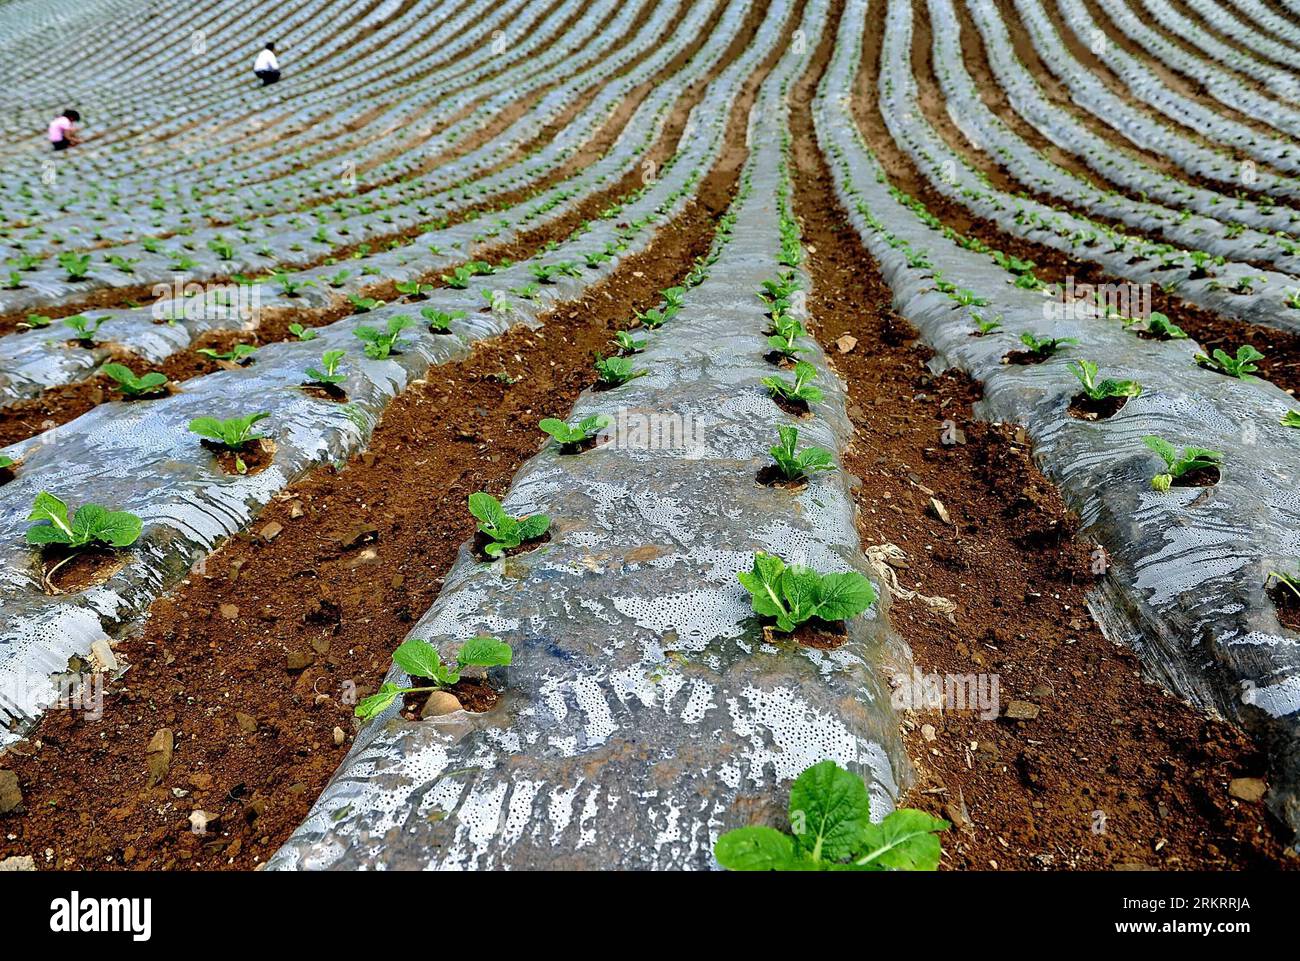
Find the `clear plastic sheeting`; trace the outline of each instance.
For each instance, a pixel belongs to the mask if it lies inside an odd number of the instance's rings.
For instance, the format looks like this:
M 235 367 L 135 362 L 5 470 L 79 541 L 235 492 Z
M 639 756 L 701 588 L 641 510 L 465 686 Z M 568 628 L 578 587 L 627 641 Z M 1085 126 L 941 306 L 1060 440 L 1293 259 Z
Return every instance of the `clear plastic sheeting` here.
M 662 130 L 669 106 L 679 97 L 691 77 L 714 65 L 749 8 L 748 2 L 732 2 L 717 24 L 716 37 L 699 50 L 685 69 L 657 87 L 636 109 L 613 146 L 597 161 L 538 196 L 493 212 L 490 227 L 477 219 L 425 231 L 414 243 L 329 265 L 284 274 L 288 282 L 299 285 L 291 298 L 277 280 L 255 282 L 236 289 L 226 284 L 225 298 L 259 310 L 304 309 L 327 310 L 345 305 L 348 295 L 364 295 L 378 283 L 421 279 L 561 217 L 636 164 Z M 0 336 L 0 404 L 38 395 L 41 391 L 88 377 L 112 357 L 107 345 L 118 345 L 147 360 L 158 362 L 190 346 L 200 334 L 213 330 L 253 330 L 257 320 L 252 311 L 223 310 L 216 302 L 217 292 L 207 291 L 178 298 L 169 296 L 145 308 L 89 311 L 91 317 L 105 319 L 97 334 L 98 347 L 88 349 L 66 344 L 69 333 L 61 321 L 43 329 Z M 585 143 L 630 85 L 648 80 L 686 46 L 690 33 L 686 30 L 597 97 L 543 151 L 475 181 L 473 192 L 459 187 L 438 192 L 416 208 L 446 216 L 471 207 L 492 193 L 513 188 L 553 170 L 577 143 Z M 703 22 L 705 9 L 694 8 L 684 22 L 690 28 Z
M 925 223 L 891 193 L 882 169 L 863 142 L 846 106 L 857 65 L 866 0 L 850 0 L 833 60 L 813 106 L 818 138 L 830 161 L 838 196 L 894 293 L 894 304 L 937 353 L 933 366 L 958 368 L 985 385 L 976 413 L 989 419 L 1023 424 L 1034 443 L 1035 458 L 1109 555 L 1109 571 L 1092 597 L 1093 610 L 1111 638 L 1133 645 L 1152 674 L 1184 698 L 1238 720 L 1259 736 L 1273 757 L 1271 804 L 1296 830 L 1300 825 L 1300 637 L 1281 626 L 1264 588 L 1267 573 L 1280 565 L 1292 570 L 1300 556 L 1300 496 L 1294 481 L 1300 458 L 1300 432 L 1278 424 L 1295 400 L 1266 381 L 1226 377 L 1196 366 L 1194 341 L 1142 341 L 1113 320 L 1052 314 L 1050 299 L 1015 287 L 991 257 L 968 250 Z M 1149 481 L 1164 465 L 1140 440 L 1149 434 L 1226 453 L 1222 477 L 1214 487 L 1152 491 Z M 1096 423 L 1070 417 L 1067 408 L 1080 387 L 1066 365 L 1077 358 L 1096 362 L 1103 377 L 1136 379 L 1144 389 L 1113 417 Z M 1079 340 L 1053 360 L 1029 367 L 1000 362 L 1024 332 Z M 909 264 L 908 251 L 921 252 L 947 280 L 990 301 L 984 306 L 962 307 L 936 290 L 932 269 Z M 1002 319 L 1003 330 L 977 338 L 972 314 Z
M 1237 319 L 1290 331 L 1300 331 L 1300 311 L 1285 308 L 1284 297 L 1297 289 L 1294 276 L 1236 262 L 1198 272 L 1188 250 L 1127 235 L 1085 217 L 1028 198 L 1013 196 L 990 186 L 929 124 L 921 109 L 911 61 L 912 5 L 906 0 L 889 0 L 886 12 L 879 84 L 881 115 L 892 136 L 936 190 L 1008 233 L 1097 264 L 1115 278 L 1173 286 L 1179 296 L 1188 302 Z
M 736 577 L 761 549 L 829 571 L 865 570 L 845 475 L 821 475 L 799 495 L 755 484 L 778 424 L 793 422 L 767 396 L 763 307 L 755 295 L 763 280 L 779 275 L 778 192 L 784 85 L 806 62 L 806 53 L 787 52 L 764 84 L 751 118 L 748 197 L 736 201 L 736 229 L 704 283 L 688 292 L 685 306 L 634 360 L 648 374 L 615 391 L 583 393 L 570 419 L 602 414 L 624 423 L 640 415 L 694 428 L 680 447 L 652 449 L 618 440 L 578 455 L 563 455 L 550 445 L 521 469 L 503 505 L 514 515 L 544 512 L 553 520 L 549 543 L 501 562 L 479 563 L 464 546 L 437 602 L 409 633 L 444 648 L 479 633 L 498 634 L 515 648 L 502 697 L 491 711 L 409 722 L 392 710 L 364 731 L 308 818 L 267 865 L 272 869 L 709 868 L 718 833 L 749 822 L 779 820 L 781 788 L 812 763 L 829 757 L 864 776 L 878 817 L 889 811 L 907 768 L 880 669 L 907 669 L 908 655 L 877 609 L 850 622 L 847 642 L 832 652 L 765 642 Z M 851 437 L 842 390 L 819 351 L 812 355 L 826 398 L 812 419 L 798 421 L 802 441 L 841 450 Z M 825 18 L 825 3 L 813 0 L 802 23 L 812 50 Z M 790 8 L 777 2 L 767 16 L 769 25 Z
M 630 202 L 589 224 L 565 242 L 539 256 L 476 278 L 470 289 L 435 289 L 423 303 L 390 305 L 319 328 L 316 340 L 265 345 L 250 367 L 188 380 L 181 392 L 155 401 L 103 404 L 78 419 L 5 450 L 23 465 L 17 478 L 0 488 L 0 721 L 21 731 L 55 693 L 49 676 L 66 670 L 69 656 L 86 654 L 94 640 L 122 630 L 221 540 L 246 527 L 275 493 L 318 463 L 344 460 L 361 448 L 388 400 L 431 366 L 466 356 L 471 342 L 538 319 L 555 304 L 576 299 L 619 267 L 615 258 L 540 285 L 531 301 L 512 292 L 535 280 L 530 268 L 539 264 L 582 263 L 584 253 L 618 247 L 620 257 L 647 249 L 660 226 L 678 216 L 689 202 L 701 170 L 712 166 L 721 151 L 728 105 L 754 56 L 733 63 L 707 90 L 673 163 Z M 39 553 L 23 542 L 31 501 L 40 490 L 49 490 L 75 506 L 89 501 L 138 514 L 146 522 L 141 541 L 128 552 L 129 564 L 100 586 L 72 597 L 49 597 L 40 586 Z M 241 477 L 223 474 L 185 425 L 197 416 L 240 416 L 259 410 L 273 415 L 258 427 L 278 444 L 273 465 L 261 473 Z M 347 405 L 314 399 L 299 390 L 307 370 L 330 348 L 345 349 Z M 380 327 L 401 314 L 417 323 L 401 337 L 409 346 L 387 361 L 365 359 L 353 330 L 361 324 Z M 453 322 L 451 335 L 429 334 L 418 313 L 421 307 L 467 312 L 467 318 Z M 0 744 L 14 740 L 19 733 L 0 729 Z M 497 306 L 489 310 L 481 293 L 491 291 Z

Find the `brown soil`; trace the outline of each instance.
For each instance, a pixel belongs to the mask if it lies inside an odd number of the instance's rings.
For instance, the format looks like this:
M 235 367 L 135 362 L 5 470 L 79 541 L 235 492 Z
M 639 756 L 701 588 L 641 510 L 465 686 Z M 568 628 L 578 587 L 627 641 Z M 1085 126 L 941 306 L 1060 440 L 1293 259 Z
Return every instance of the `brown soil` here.
M 1291 589 L 1275 581 L 1273 585 L 1266 592 L 1274 605 L 1278 619 L 1283 626 L 1294 631 L 1300 631 L 1300 597 Z
M 541 331 L 518 329 L 478 345 L 469 359 L 439 367 L 437 377 L 415 382 L 391 403 L 365 450 L 339 471 L 322 466 L 279 496 L 248 533 L 231 539 L 170 596 L 154 605 L 140 632 L 116 648 L 132 670 L 106 692 L 104 722 L 90 723 L 74 712 L 49 712 L 31 735 L 4 758 L 19 775 L 28 813 L 5 819 L 0 856 L 30 852 L 50 868 L 251 868 L 267 858 L 301 820 L 341 759 L 354 732 L 348 695 L 376 690 L 396 646 L 434 599 L 459 547 L 476 529 L 464 501 L 476 489 L 502 494 L 518 468 L 545 440 L 535 426 L 539 418 L 565 412 L 589 381 L 591 361 L 632 313 L 659 303 L 659 289 L 682 282 L 694 258 L 707 252 L 718 219 L 731 201 L 744 160 L 746 122 L 759 82 L 785 47 L 779 42 L 773 57 L 750 77 L 731 111 L 725 151 L 682 216 L 660 228 L 649 251 L 625 258 L 613 276 L 548 315 Z M 176 731 L 177 745 L 169 772 L 158 786 L 148 787 L 146 747 L 156 729 Z M 199 808 L 223 815 L 217 837 L 191 834 L 187 814 Z M 503 369 L 520 379 L 507 386 L 494 376 Z
M 1098 400 L 1081 393 L 1073 397 L 1067 410 L 1070 416 L 1083 420 L 1094 421 L 1105 420 L 1114 416 L 1127 402 L 1129 398 L 1124 396 L 1112 396 Z
M 1074 259 L 1067 253 L 1002 232 L 1000 228 L 936 191 L 892 139 L 879 113 L 876 86 L 882 32 L 869 30 L 864 35 L 861 65 L 852 103 L 853 112 L 863 136 L 895 185 L 920 201 L 950 228 L 1019 258 L 1035 261 L 1034 273 L 1044 282 L 1062 284 L 1072 276 L 1076 284 L 1128 283 L 1127 278 L 1111 276 L 1092 263 Z M 1185 302 L 1153 285 L 1151 309 L 1163 313 L 1209 351 L 1221 346 L 1235 352 L 1237 344 L 1250 342 L 1266 354 L 1259 363 L 1259 376 L 1294 394 L 1300 389 L 1300 335 L 1220 316 Z
M 1092 133 L 1106 139 L 1112 146 L 1112 156 L 1141 163 L 1174 179 L 1208 190 L 1221 192 L 1225 185 L 1185 171 L 1166 157 L 1143 149 L 1128 141 L 1101 119 L 1075 104 L 1066 86 L 1056 79 L 1036 51 L 1010 0 L 998 0 L 999 11 L 1013 44 L 1015 54 L 1056 110 L 1065 112 Z M 963 4 L 955 4 L 954 8 L 962 25 L 963 58 L 984 104 L 1032 146 L 1057 164 L 1081 177 L 1099 189 L 1134 196 L 1133 192 L 1119 187 L 1082 161 L 1073 153 L 1060 147 L 1037 132 L 1013 107 L 989 65 L 983 40 L 968 9 Z M 1085 46 L 1076 43 L 1067 45 L 1070 53 L 1078 59 L 1084 55 L 1089 56 L 1094 76 L 1106 69 Z M 1240 184 L 1239 178 L 1231 183 L 1234 194 L 1238 192 L 1257 202 L 1263 195 Z M 1122 90 L 1120 94 L 1131 106 L 1138 107 Z M 1149 106 L 1142 105 L 1147 116 L 1155 114 Z
M 214 441 L 205 439 L 200 442 L 202 446 L 212 452 L 219 467 L 227 474 L 239 476 L 253 476 L 267 469 L 273 462 L 276 446 L 273 440 L 265 437 L 245 444 L 241 451 L 233 451 Z M 241 463 L 244 469 L 240 469 Z
M 1186 76 L 1176 71 L 1151 54 L 1121 31 L 1095 0 L 1083 0 L 1094 23 L 1103 30 L 1109 42 L 1116 44 L 1137 58 L 1159 79 L 1174 91 L 1231 120 L 1276 137 L 1278 132 L 1266 124 L 1232 108 L 1210 95 L 1200 78 Z M 1143 16 L 1139 10 L 1138 16 L 1145 24 L 1178 46 L 1182 44 L 1180 39 L 1168 33 L 1152 18 Z M 1048 3 L 1043 5 L 1050 10 L 1053 4 Z M 1225 149 L 1234 149 L 1228 145 L 1221 145 Z M 1168 116 L 1167 120 L 1178 120 Z
M 1186 473 L 1174 479 L 1171 486 L 1178 487 L 1212 487 L 1219 482 L 1221 475 L 1219 468 L 1215 467 L 1204 467 Z
M 792 480 L 787 478 L 778 466 L 774 464 L 763 467 L 757 472 L 756 483 L 761 486 L 784 489 L 796 494 L 808 487 L 809 481 L 807 477 L 800 478 Z
M 1023 197 L 1154 243 L 1167 242 L 1167 238 L 1157 231 L 1142 229 L 1114 217 L 1106 216 L 1023 182 L 1007 168 L 984 151 L 973 150 L 948 113 L 945 97 L 933 69 L 931 28 L 922 0 L 912 0 L 916 11 L 912 42 L 912 64 L 918 87 L 918 102 L 924 116 L 944 142 L 959 155 L 964 157 L 986 176 L 992 186 L 1012 196 Z M 1088 167 L 1067 151 L 1053 147 L 1041 138 L 1034 137 L 1029 144 L 1045 154 L 1047 160 L 1087 181 L 1095 180 Z M 1246 259 L 1242 262 L 1262 270 L 1269 266 L 1267 261 Z M 979 36 L 972 23 L 968 28 Z M 1112 184 L 1102 188 L 1114 189 Z
M 73 594 L 84 591 L 103 582 L 123 568 L 130 561 L 130 555 L 120 551 L 96 548 L 73 551 L 55 545 L 44 549 L 41 558 L 43 576 L 50 593 Z
M 508 558 L 533 551 L 550 542 L 552 534 L 548 531 L 538 538 L 522 543 L 516 547 L 504 551 L 495 557 L 487 553 L 486 547 L 494 541 L 485 534 L 480 531 L 474 534 L 471 549 L 480 562 L 488 563 L 503 558 Z
M 910 644 L 921 672 L 998 675 L 1001 703 L 1024 701 L 1033 720 L 983 720 L 972 711 L 926 711 L 906 714 L 906 739 L 919 776 L 904 801 L 955 822 L 944 842 L 946 868 L 1243 868 L 1289 866 L 1279 828 L 1260 804 L 1239 802 L 1227 793 L 1229 779 L 1263 773 L 1266 760 L 1239 730 L 1198 712 L 1141 679 L 1137 657 L 1107 641 L 1086 613 L 1085 593 L 1092 581 L 1089 544 L 1076 538 L 1077 522 L 1033 463 L 1031 452 L 1015 429 L 976 422 L 970 409 L 980 386 L 952 372 L 935 377 L 925 366 L 931 354 L 891 306 L 892 294 L 835 202 L 829 173 L 816 149 L 807 102 L 830 51 L 824 43 L 794 93 L 795 203 L 802 222 L 814 281 L 810 302 L 817 338 L 828 344 L 847 332 L 872 348 L 834 354 L 830 360 L 847 382 L 855 436 L 842 465 L 863 481 L 856 493 L 863 544 L 893 543 L 907 552 L 906 568 L 896 571 L 904 587 L 958 602 L 953 620 L 917 601 L 894 601 L 890 620 Z M 956 422 L 966 442 L 943 445 L 944 422 Z M 944 503 L 953 524 L 942 524 L 927 507 L 932 496 Z
M 256 331 L 209 331 L 196 338 L 189 348 L 170 356 L 160 368 L 174 384 L 219 369 L 219 363 L 197 352 L 204 347 L 227 353 L 236 343 L 268 344 L 292 339 L 289 324 L 299 323 L 306 327 L 322 327 L 354 312 L 350 301 L 341 298 L 325 309 L 268 308 L 262 311 Z M 707 29 L 647 83 L 633 89 L 597 135 L 555 171 L 528 186 L 493 196 L 486 208 L 476 207 L 445 219 L 450 225 L 472 216 L 473 210 L 496 209 L 522 202 L 545 191 L 599 159 L 619 135 L 636 108 L 657 83 L 681 70 L 708 38 Z M 49 389 L 39 396 L 0 407 L 0 446 L 15 443 L 75 419 L 105 400 L 102 377 Z M 530 257 L 551 241 L 564 239 L 573 229 L 640 186 L 640 167 L 610 187 L 596 193 L 566 215 L 507 244 L 501 244 L 475 252 L 475 258 L 496 262 Z M 681 103 L 672 112 L 661 136 L 645 157 L 649 162 L 661 167 L 675 149 L 689 110 L 698 101 L 708 83 L 738 55 L 761 20 L 763 7 L 755 5 L 735 40 L 712 70 L 688 86 Z M 381 279 L 364 290 L 365 295 L 391 302 L 402 300 L 391 280 Z M 114 358 L 141 375 L 150 369 L 146 362 L 133 362 L 129 355 Z M 418 278 L 420 282 L 441 286 L 442 268 Z M 724 9 L 720 4 L 709 19 L 709 27 L 719 19 Z M 552 135 L 560 128 L 557 122 L 543 131 Z

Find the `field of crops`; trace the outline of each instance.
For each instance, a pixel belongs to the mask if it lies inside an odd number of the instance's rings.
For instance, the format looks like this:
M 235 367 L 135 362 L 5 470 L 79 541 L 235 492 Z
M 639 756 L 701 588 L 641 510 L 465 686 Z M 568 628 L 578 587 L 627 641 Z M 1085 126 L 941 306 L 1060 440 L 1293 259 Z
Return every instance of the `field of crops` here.
M 0 869 L 598 869 L 1289 870 L 1300 860 L 1300 0 L 7 0 L 0 10 Z M 45 128 L 71 108 L 81 140 L 55 151 Z M 271 40 L 283 77 L 264 85 L 252 59 Z

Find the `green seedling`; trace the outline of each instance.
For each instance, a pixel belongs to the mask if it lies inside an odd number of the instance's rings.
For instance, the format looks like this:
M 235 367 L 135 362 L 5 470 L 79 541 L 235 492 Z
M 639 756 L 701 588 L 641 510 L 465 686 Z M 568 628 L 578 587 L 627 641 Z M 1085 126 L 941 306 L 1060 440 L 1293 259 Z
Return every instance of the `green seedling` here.
M 106 319 L 100 318 L 93 320 L 81 314 L 72 316 L 65 318 L 64 322 L 71 330 L 73 334 L 73 339 L 83 346 L 89 347 L 93 345 L 98 331 Z
M 856 572 L 822 574 L 810 568 L 797 565 L 786 565 L 780 557 L 762 552 L 755 552 L 752 571 L 740 571 L 737 576 L 742 586 L 750 593 L 754 614 L 775 619 L 778 631 L 789 633 L 813 618 L 828 622 L 845 621 L 866 611 L 876 599 L 876 591 L 868 579 Z
M 299 280 L 283 272 L 276 272 L 273 276 L 274 281 L 280 288 L 285 295 L 292 298 L 300 296 L 300 291 L 305 288 L 316 286 L 312 280 Z
M 634 354 L 643 350 L 646 346 L 648 342 L 645 340 L 636 340 L 631 333 L 627 331 L 618 331 L 615 335 L 615 341 L 624 354 Z
M 191 420 L 188 426 L 189 431 L 207 439 L 236 454 L 236 470 L 241 474 L 246 473 L 247 467 L 240 455 L 248 443 L 262 439 L 264 435 L 252 431 L 253 425 L 272 416 L 265 411 L 254 414 L 222 420 L 211 417 L 202 417 Z
M 23 329 L 39 329 L 49 327 L 54 319 L 46 315 L 32 313 L 27 315 L 24 321 L 20 322 L 17 326 Z
M 550 518 L 541 514 L 520 518 L 511 517 L 504 509 L 498 500 L 491 495 L 481 491 L 470 495 L 468 499 L 469 512 L 479 521 L 478 529 L 490 539 L 483 551 L 490 556 L 496 557 L 525 543 L 543 536 L 550 527 Z
M 806 353 L 809 349 L 795 345 L 798 339 L 806 335 L 806 331 L 801 321 L 796 318 L 783 314 L 778 314 L 774 319 L 777 332 L 767 337 L 767 342 L 770 349 L 782 358 L 790 360 L 796 360 L 799 353 Z
M 1002 316 L 998 315 L 996 319 L 990 320 L 984 319 L 978 312 L 971 312 L 971 318 L 975 322 L 977 335 L 982 336 L 986 335 L 995 331 L 1002 327 Z
M 612 423 L 612 419 L 605 415 L 593 415 L 583 419 L 575 426 L 571 426 L 561 420 L 554 418 L 541 419 L 538 427 L 561 445 L 562 453 L 576 453 L 584 443 L 593 438 L 602 429 Z
M 52 567 L 44 576 L 47 586 L 58 569 L 73 559 L 76 551 L 90 547 L 125 548 L 135 543 L 142 532 L 142 519 L 128 512 L 110 510 L 94 503 L 83 504 L 69 521 L 68 504 L 52 494 L 43 491 L 35 497 L 28 520 L 37 522 L 26 533 L 27 543 L 38 546 L 59 545 L 68 548 L 71 553 Z
M 644 312 L 634 311 L 637 320 L 645 327 L 649 329 L 657 329 L 677 314 L 679 307 L 667 307 L 663 309 L 656 307 L 648 309 Z
M 458 652 L 455 667 L 442 663 L 439 653 L 428 641 L 412 638 L 405 641 L 393 654 L 393 662 L 412 678 L 426 678 L 435 682 L 432 686 L 402 687 L 385 681 L 377 693 L 361 700 L 353 711 L 361 720 L 369 720 L 383 713 L 399 698 L 409 693 L 433 692 L 456 684 L 465 668 L 507 666 L 512 663 L 512 651 L 509 645 L 494 637 L 478 636 L 465 641 Z
M 1204 448 L 1192 446 L 1185 447 L 1180 453 L 1171 443 L 1155 435 L 1147 435 L 1142 438 L 1145 445 L 1161 457 L 1166 466 L 1166 471 L 1154 476 L 1151 482 L 1152 489 L 1161 492 L 1168 491 L 1174 482 L 1189 473 L 1205 468 L 1222 466 L 1224 454 Z
M 1056 338 L 1050 337 L 1039 339 L 1033 333 L 1026 332 L 1021 335 L 1020 340 L 1034 357 L 1040 360 L 1048 359 L 1066 346 L 1078 344 L 1077 338 Z
M 254 355 L 258 349 L 255 345 L 245 344 L 236 344 L 228 351 L 223 352 L 213 348 L 202 348 L 197 350 L 198 353 L 213 360 L 236 364 L 242 364 Z
M 1195 358 L 1196 362 L 1203 367 L 1241 379 L 1245 379 L 1259 370 L 1255 362 L 1264 358 L 1264 354 L 1250 345 L 1244 345 L 1238 348 L 1235 358 L 1220 348 L 1213 350 L 1211 357 L 1199 353 Z
M 871 799 L 862 778 L 828 759 L 806 769 L 792 784 L 788 812 L 792 835 L 768 826 L 750 826 L 724 832 L 715 844 L 714 855 L 721 867 L 735 871 L 903 870 L 907 871 L 936 870 L 943 852 L 938 834 L 950 828 L 950 823 L 916 809 L 896 809 L 878 823 L 871 822 Z
M 449 312 L 431 307 L 423 307 L 420 312 L 428 324 L 430 330 L 439 333 L 449 333 L 451 321 L 463 319 L 466 315 L 466 310 L 457 310 Z
M 599 383 L 608 387 L 620 386 L 647 373 L 643 370 L 634 370 L 632 362 L 629 358 L 621 357 L 615 357 L 605 358 L 598 354 L 595 360 L 595 367 L 597 371 Z
M 297 323 L 293 323 L 288 326 L 288 330 L 292 334 L 301 342 L 310 341 L 316 339 L 319 335 L 315 329 L 305 327 L 301 324 Z
M 424 298 L 435 289 L 434 285 L 413 280 L 409 281 L 399 281 L 395 283 L 395 289 L 401 294 L 409 297 Z
M 762 383 L 775 397 L 779 397 L 791 402 L 801 402 L 807 405 L 820 402 L 823 396 L 822 390 L 809 382 L 816 376 L 816 369 L 812 364 L 805 361 L 798 361 L 793 370 L 794 379 L 793 384 L 778 376 L 770 376 L 762 378 Z
M 1188 334 L 1175 324 L 1164 314 L 1160 312 L 1152 312 L 1147 318 L 1145 324 L 1145 332 L 1162 340 L 1181 339 L 1187 339 Z
M 133 399 L 163 392 L 168 381 L 164 374 L 157 372 L 151 372 L 138 376 L 126 366 L 116 363 L 107 363 L 101 368 L 102 372 L 116 382 L 124 397 Z
M 392 353 L 400 353 L 407 346 L 400 338 L 400 334 L 405 330 L 415 326 L 414 319 L 404 315 L 390 317 L 384 330 L 369 326 L 359 326 L 354 330 L 353 334 L 364 342 L 363 351 L 368 358 L 375 360 L 387 359 Z
M 829 471 L 837 468 L 829 451 L 816 447 L 809 447 L 797 452 L 798 429 L 792 426 L 778 427 L 779 443 L 769 449 L 771 455 L 786 481 L 799 481 L 816 471 Z
M 1283 416 L 1280 421 L 1280 425 L 1295 428 L 1300 428 L 1300 411 L 1292 410 L 1288 410 Z
M 65 271 L 69 280 L 74 281 L 82 280 L 88 275 L 91 261 L 90 254 L 79 254 L 71 252 L 64 252 L 57 255 L 57 262 Z
M 1141 393 L 1141 386 L 1134 380 L 1117 380 L 1109 378 L 1097 381 L 1096 377 L 1099 371 L 1098 364 L 1085 360 L 1070 363 L 1069 368 L 1079 381 L 1086 396 L 1093 401 L 1100 401 L 1113 397 L 1134 397 Z
M 347 376 L 338 372 L 341 362 L 346 352 L 340 349 L 326 350 L 322 355 L 321 364 L 323 370 L 312 367 L 307 368 L 306 374 L 310 379 L 309 383 L 325 386 L 332 386 L 340 384 L 347 380 Z
M 353 294 L 348 296 L 349 301 L 352 305 L 355 313 L 363 313 L 370 312 L 384 306 L 385 301 L 379 299 Z

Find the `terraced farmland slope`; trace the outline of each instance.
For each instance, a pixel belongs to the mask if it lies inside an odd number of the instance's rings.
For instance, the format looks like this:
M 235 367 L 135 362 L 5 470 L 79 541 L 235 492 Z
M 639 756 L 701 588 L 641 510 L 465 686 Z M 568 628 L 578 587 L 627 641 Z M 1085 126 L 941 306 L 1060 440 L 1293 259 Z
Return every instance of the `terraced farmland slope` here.
M 49 869 L 716 868 L 719 837 L 749 824 L 782 827 L 795 778 L 828 759 L 862 779 L 873 820 L 913 808 L 942 819 L 942 868 L 1294 868 L 1300 812 L 1300 14 L 1291 3 L 1118 0 L 516 0 L 60 1 L 0 5 L 0 861 Z M 80 111 L 84 142 L 55 152 L 42 132 L 67 107 Z M 284 78 L 263 87 L 250 64 L 274 39 Z M 25 68 L 54 35 L 65 54 L 57 70 L 34 77 Z M 804 572 L 754 586 L 776 558 Z

